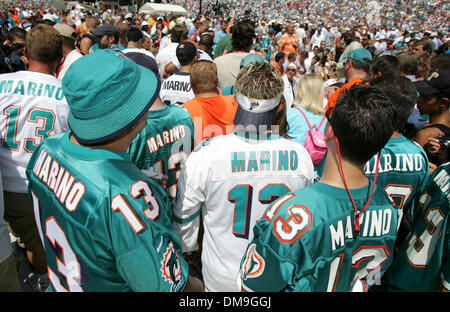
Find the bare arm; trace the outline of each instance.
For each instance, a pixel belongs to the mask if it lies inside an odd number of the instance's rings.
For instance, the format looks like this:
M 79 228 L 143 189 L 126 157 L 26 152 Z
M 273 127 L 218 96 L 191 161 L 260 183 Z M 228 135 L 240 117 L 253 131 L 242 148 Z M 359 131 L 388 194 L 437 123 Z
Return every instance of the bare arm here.
M 188 279 L 184 292 L 203 292 L 204 290 L 204 286 L 202 282 L 198 278 L 191 275 L 189 275 Z

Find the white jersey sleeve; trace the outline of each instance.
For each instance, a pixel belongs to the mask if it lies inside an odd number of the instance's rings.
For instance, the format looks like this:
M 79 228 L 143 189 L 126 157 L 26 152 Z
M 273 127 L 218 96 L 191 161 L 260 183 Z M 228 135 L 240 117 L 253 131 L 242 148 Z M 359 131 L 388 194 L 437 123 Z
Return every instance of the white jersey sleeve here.
M 25 170 L 32 153 L 45 138 L 52 135 L 69 131 L 67 120 L 69 109 L 62 90 L 61 81 L 50 75 L 29 71 L 21 71 L 15 73 L 0 75 L 0 128 L 1 132 L 0 147 L 0 165 L 3 176 L 3 187 L 5 191 L 21 193 L 27 193 L 27 181 Z
M 174 212 L 174 227 L 181 239 L 182 243 L 182 251 L 185 252 L 195 251 L 199 248 L 197 242 L 198 236 L 198 232 L 200 225 L 200 217 L 202 204 L 206 198 L 206 185 L 208 170 L 203 170 L 210 167 L 205 165 L 208 160 L 204 153 L 194 152 L 188 158 L 184 167 L 182 168 L 178 182 L 179 195 Z M 199 168 L 200 165 L 204 168 Z

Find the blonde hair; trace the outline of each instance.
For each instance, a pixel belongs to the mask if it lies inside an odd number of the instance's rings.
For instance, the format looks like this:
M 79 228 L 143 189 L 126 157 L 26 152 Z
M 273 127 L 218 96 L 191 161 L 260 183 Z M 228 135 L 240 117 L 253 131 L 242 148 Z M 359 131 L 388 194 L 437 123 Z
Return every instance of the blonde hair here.
M 272 65 L 267 62 L 263 63 L 264 64 L 254 63 L 242 68 L 238 74 L 236 80 L 236 93 L 240 93 L 254 99 L 272 99 L 283 93 L 284 87 L 283 81 L 277 70 Z
M 324 87 L 322 77 L 318 74 L 306 74 L 300 78 L 296 85 L 295 92 L 296 96 L 293 105 L 301 106 L 310 112 L 314 114 L 323 114 L 324 112 L 323 104 L 324 94 Z

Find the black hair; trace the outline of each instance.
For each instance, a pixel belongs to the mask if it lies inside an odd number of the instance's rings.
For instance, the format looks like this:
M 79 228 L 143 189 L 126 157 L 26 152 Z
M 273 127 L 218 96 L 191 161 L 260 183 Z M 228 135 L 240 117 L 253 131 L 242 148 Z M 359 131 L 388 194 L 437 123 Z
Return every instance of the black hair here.
M 276 53 L 275 57 L 275 61 L 278 62 L 282 59 L 286 58 L 285 57 L 285 53 L 283 52 L 280 52 Z
M 370 69 L 375 76 L 379 73 L 382 75 L 399 75 L 400 73 L 400 63 L 397 57 L 392 55 L 382 55 L 384 56 L 377 57 L 372 63 L 370 67 Z
M 371 85 L 381 90 L 385 94 L 391 98 L 391 101 L 395 114 L 393 121 L 392 121 L 394 129 L 399 132 L 402 132 L 405 125 L 415 106 L 417 99 L 417 90 L 411 80 L 403 76 L 397 75 L 382 75 L 371 82 Z
M 135 28 L 131 28 L 127 33 L 127 40 L 133 42 L 139 42 L 143 37 L 142 31 L 139 29 Z
M 232 38 L 231 38 L 233 50 L 238 51 L 250 51 L 255 35 L 255 31 L 254 24 L 248 20 L 239 21 L 233 25 L 232 34 Z
M 195 46 L 192 48 L 196 50 L 195 45 L 192 43 L 188 41 L 184 41 L 182 42 L 181 42 L 176 51 L 176 55 L 179 62 L 181 66 L 184 66 L 189 65 L 193 62 L 196 55 L 196 54 L 182 53 L 180 53 L 184 51 L 178 49 L 182 47 L 182 45 L 191 45 Z
M 340 152 L 342 157 L 356 165 L 363 165 L 377 153 L 387 143 L 393 132 L 392 122 L 394 113 L 392 106 L 391 99 L 376 88 L 368 85 L 356 85 L 341 94 L 334 107 L 329 122 L 333 129 L 335 135 L 339 141 Z
M 199 45 L 202 45 L 210 49 L 213 47 L 214 43 L 214 38 L 211 34 L 207 33 L 205 33 L 200 36 Z
M 23 29 L 18 27 L 16 27 L 7 32 L 7 38 L 12 44 L 15 40 L 20 39 L 25 40 L 27 32 Z

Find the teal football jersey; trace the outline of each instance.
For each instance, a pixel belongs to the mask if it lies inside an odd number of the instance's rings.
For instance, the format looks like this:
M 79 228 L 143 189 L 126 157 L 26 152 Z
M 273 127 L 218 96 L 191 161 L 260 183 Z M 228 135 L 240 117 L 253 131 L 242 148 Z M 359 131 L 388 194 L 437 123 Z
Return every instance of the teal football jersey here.
M 402 209 L 398 212 L 400 218 L 404 217 L 402 225 L 404 233 L 411 230 L 414 213 L 413 209 L 415 198 L 420 194 L 428 179 L 429 173 L 429 167 L 427 155 L 423 149 L 416 143 L 403 136 L 399 137 L 391 137 L 385 146 L 381 150 L 379 166 L 378 167 L 377 184 L 384 189 L 394 202 L 397 208 Z M 378 154 L 365 164 L 365 175 L 373 179 L 376 169 Z
M 418 205 L 420 214 L 415 223 L 411 234 L 401 247 L 400 251 L 388 273 L 386 275 L 390 291 L 450 291 L 450 226 L 449 222 L 450 182 L 450 162 L 442 165 L 433 172 L 424 191 L 420 197 Z
M 307 187 L 286 195 L 272 204 L 254 227 L 254 239 L 249 245 L 241 262 L 240 280 L 243 289 L 250 291 L 322 292 L 327 291 L 367 291 L 370 286 L 378 282 L 382 274 L 391 265 L 398 218 L 398 209 L 394 207 L 392 202 L 381 188 L 376 187 L 368 207 L 360 216 L 361 229 L 358 235 L 354 231 L 354 210 L 347 190 L 318 182 Z M 372 181 L 367 187 L 350 190 L 356 205 L 361 210 L 371 193 Z
M 180 105 L 168 105 L 164 109 L 158 110 L 150 110 L 146 127 L 141 132 L 134 140 L 128 150 L 132 162 L 136 164 L 139 169 L 151 170 L 146 174 L 163 174 L 168 176 L 167 183 L 167 189 L 171 208 L 174 206 L 178 192 L 177 185 L 178 178 L 181 168 L 194 146 L 194 126 L 191 118 L 188 112 Z M 170 209 L 171 214 L 173 209 Z
M 188 277 L 188 265 L 182 257 L 179 238 L 173 230 L 167 212 L 168 198 L 162 187 L 147 177 L 131 162 L 127 153 L 100 149 L 93 149 L 72 143 L 69 139 L 70 132 L 44 140 L 32 157 L 26 171 L 29 182 L 29 194 L 33 201 L 39 231 L 45 248 L 51 291 L 179 291 L 184 288 Z

